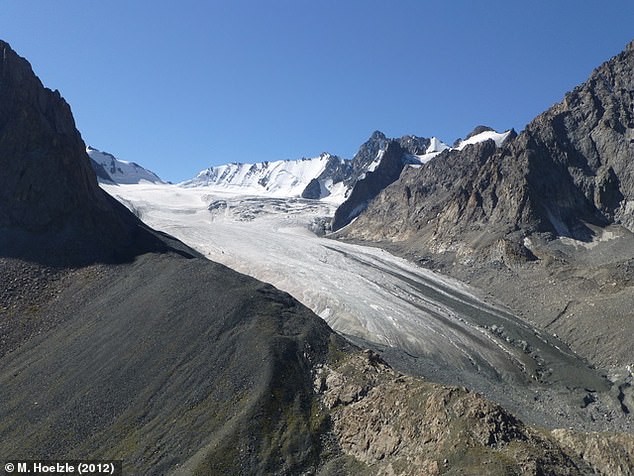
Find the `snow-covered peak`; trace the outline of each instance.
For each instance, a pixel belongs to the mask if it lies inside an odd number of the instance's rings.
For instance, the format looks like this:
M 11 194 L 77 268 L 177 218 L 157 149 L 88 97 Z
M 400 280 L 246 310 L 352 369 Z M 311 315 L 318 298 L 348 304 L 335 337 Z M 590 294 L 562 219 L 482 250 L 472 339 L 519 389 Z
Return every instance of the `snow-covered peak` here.
M 493 140 L 498 148 L 500 147 L 504 141 L 508 138 L 511 133 L 511 130 L 501 133 L 499 133 L 493 130 L 487 130 L 472 136 L 467 139 L 462 141 L 457 145 L 456 149 L 460 150 L 464 149 L 467 145 L 475 144 L 487 141 L 488 140 Z
M 92 147 L 88 146 L 86 151 L 91 159 L 96 163 L 101 166 L 113 182 L 121 184 L 135 184 L 144 182 L 157 183 L 164 183 L 156 174 L 133 162 L 124 161 L 116 158 L 115 156 L 109 153 L 100 151 Z M 105 177 L 99 176 L 100 181 L 105 180 Z
M 327 153 L 323 153 L 319 156 L 314 158 L 305 158 L 297 160 L 288 160 L 270 161 L 255 163 L 234 163 L 211 167 L 202 171 L 193 179 L 179 184 L 185 187 L 194 187 L 205 186 L 243 194 L 279 197 L 300 197 L 311 181 L 318 178 L 332 162 L 341 162 L 342 159 Z
M 430 144 L 426 150 L 426 154 L 434 153 L 435 152 L 441 152 L 449 148 L 449 146 L 436 137 L 432 137 L 430 140 Z

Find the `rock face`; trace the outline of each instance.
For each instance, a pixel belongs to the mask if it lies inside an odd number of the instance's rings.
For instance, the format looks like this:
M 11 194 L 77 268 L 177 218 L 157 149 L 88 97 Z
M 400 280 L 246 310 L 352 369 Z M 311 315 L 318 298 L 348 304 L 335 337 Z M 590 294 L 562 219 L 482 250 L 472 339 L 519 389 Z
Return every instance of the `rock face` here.
M 634 49 L 631 43 L 625 51 L 593 72 L 589 80 L 567 95 L 564 100 L 533 120 L 519 136 L 506 142 L 499 150 L 486 143 L 445 152 L 421 169 L 408 169 L 399 180 L 375 201 L 348 232 L 349 236 L 395 240 L 403 240 L 414 235 L 424 239 L 433 250 L 460 249 L 466 255 L 482 245 L 493 246 L 500 237 L 514 233 L 518 242 L 533 232 L 545 232 L 587 241 L 592 237 L 591 225 L 602 226 L 615 223 L 634 229 L 634 219 L 631 212 L 634 208 Z
M 124 208 L 99 188 L 82 140 L 76 129 L 69 105 L 63 100 L 58 92 L 44 88 L 26 60 L 18 56 L 7 43 L 0 41 L 0 167 L 2 171 L 0 178 L 0 253 L 4 255 L 29 256 L 38 259 L 47 259 L 53 250 L 57 258 L 82 261 L 124 259 L 144 250 L 158 250 L 166 247 L 143 224 L 129 215 Z
M 397 180 L 404 166 L 404 152 L 397 141 L 390 141 L 384 151 L 382 151 L 382 156 L 376 169 L 367 172 L 364 177 L 359 179 L 352 190 L 347 200 L 337 209 L 332 222 L 332 229 L 336 231 L 348 224 L 362 212 L 374 197 L 387 186 Z
M 387 186 L 397 180 L 406 164 L 411 163 L 418 163 L 418 160 L 412 160 L 413 156 L 424 154 L 430 145 L 431 139 L 414 136 L 404 136 L 399 139 L 389 139 L 379 131 L 375 131 L 368 140 L 361 147 L 350 163 L 350 170 L 347 183 L 351 190 L 350 194 L 337 210 L 333 219 L 332 228 L 335 231 L 347 225 L 363 211 L 374 197 Z
M 315 385 L 323 405 L 331 415 L 333 433 L 344 454 L 356 460 L 355 474 L 364 475 L 474 474 L 483 475 L 516 474 L 552 474 L 563 475 L 596 474 L 631 475 L 634 454 L 633 437 L 627 434 L 581 433 L 569 430 L 537 430 L 525 424 L 499 406 L 464 388 L 444 387 L 397 373 L 370 350 L 362 355 L 349 356 L 336 364 L 320 367 L 316 374 Z

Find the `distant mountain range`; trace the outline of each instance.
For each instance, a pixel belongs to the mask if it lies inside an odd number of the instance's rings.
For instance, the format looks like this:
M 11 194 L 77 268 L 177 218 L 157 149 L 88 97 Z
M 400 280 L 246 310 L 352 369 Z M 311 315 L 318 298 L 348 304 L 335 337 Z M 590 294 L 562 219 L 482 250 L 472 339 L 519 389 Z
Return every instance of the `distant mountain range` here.
M 426 138 L 409 135 L 396 139 L 390 139 L 378 130 L 373 133 L 350 161 L 325 152 L 314 158 L 308 158 L 250 163 L 234 163 L 210 167 L 198 173 L 196 177 L 178 184 L 184 187 L 207 187 L 237 194 L 283 198 L 299 197 L 309 199 L 324 200 L 341 205 L 332 221 L 332 229 L 337 230 L 348 224 L 360 214 L 380 191 L 398 179 L 405 166 L 417 167 L 427 163 L 445 151 L 460 151 L 469 146 L 491 140 L 498 148 L 510 137 L 516 136 L 514 131 L 499 133 L 485 126 L 479 126 L 463 140 L 457 140 L 452 148 L 436 137 Z M 157 175 L 135 163 L 120 160 L 111 154 L 88 147 L 87 152 L 92 160 L 93 168 L 101 181 L 128 184 L 144 182 L 163 183 Z

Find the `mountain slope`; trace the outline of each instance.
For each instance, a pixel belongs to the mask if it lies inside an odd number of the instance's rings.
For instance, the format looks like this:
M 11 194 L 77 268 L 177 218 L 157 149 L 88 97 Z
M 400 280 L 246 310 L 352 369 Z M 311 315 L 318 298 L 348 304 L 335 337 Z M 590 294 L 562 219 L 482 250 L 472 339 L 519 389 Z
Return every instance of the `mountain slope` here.
M 0 359 L 0 419 L 0 451 L 20 457 L 84 458 L 88 456 L 124 459 L 126 471 L 132 474 L 163 474 L 192 459 L 199 450 L 205 460 L 223 474 L 278 474 L 314 466 L 320 457 L 319 422 L 311 423 L 312 394 L 311 368 L 326 357 L 331 338 L 337 340 L 325 324 L 283 292 L 205 260 L 147 254 L 130 265 L 113 266 L 95 265 L 65 273 L 65 287 L 55 298 L 32 309 L 13 309 L 14 315 L 2 313 L 3 320 L 24 316 L 36 321 L 58 317 L 59 323 Z M 288 447 L 276 443 L 287 440 Z
M 163 181 L 154 173 L 133 162 L 129 162 L 123 161 L 108 153 L 100 151 L 92 147 L 88 146 L 86 151 L 91 160 L 91 162 L 99 179 L 105 180 L 107 182 L 112 182 L 122 184 L 140 183 L 143 181 L 153 183 L 163 183 Z
M 622 367 L 630 363 L 634 350 L 629 330 L 634 331 L 631 309 L 634 304 L 632 274 L 634 251 L 631 211 L 634 192 L 634 109 L 634 46 L 631 42 L 625 51 L 596 69 L 586 82 L 567 95 L 564 100 L 533 120 L 519 136 L 496 148 L 492 141 L 443 152 L 437 159 L 418 169 L 407 169 L 395 183 L 378 196 L 358 219 L 341 233 L 342 237 L 380 242 L 396 251 L 479 285 L 540 325 L 566 338 L 575 350 L 600 365 Z

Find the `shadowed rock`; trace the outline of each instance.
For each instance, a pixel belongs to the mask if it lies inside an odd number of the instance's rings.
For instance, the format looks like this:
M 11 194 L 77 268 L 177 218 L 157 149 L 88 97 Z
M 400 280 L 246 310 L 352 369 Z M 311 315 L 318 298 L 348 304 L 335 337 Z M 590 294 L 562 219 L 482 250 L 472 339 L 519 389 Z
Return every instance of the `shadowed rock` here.
M 100 189 L 80 135 L 76 129 L 70 108 L 58 92 L 45 88 L 33 72 L 28 62 L 16 54 L 7 43 L 0 41 L 0 190 L 0 256 L 21 257 L 43 262 L 62 264 L 78 264 L 96 261 L 122 261 L 147 251 L 166 251 L 171 246 L 133 216 L 121 205 Z

